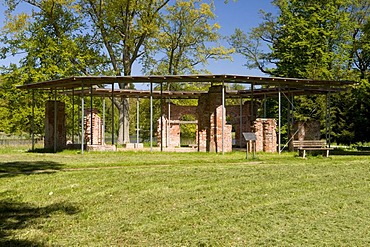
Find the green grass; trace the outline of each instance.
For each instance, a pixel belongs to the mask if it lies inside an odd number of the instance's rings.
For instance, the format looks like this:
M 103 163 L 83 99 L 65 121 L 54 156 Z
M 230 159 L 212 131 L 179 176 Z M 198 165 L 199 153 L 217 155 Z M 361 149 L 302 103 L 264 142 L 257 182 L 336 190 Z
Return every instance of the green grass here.
M 55 154 L 28 153 L 23 150 L 3 149 L 0 154 L 0 245 L 27 246 L 257 246 L 370 246 L 370 156 L 342 156 L 298 158 L 294 153 L 285 153 L 281 155 L 259 154 L 257 159 L 246 161 L 244 152 L 237 152 L 223 155 L 202 153 L 119 152 L 115 153 L 86 153 L 82 155 L 74 151 L 67 151 Z

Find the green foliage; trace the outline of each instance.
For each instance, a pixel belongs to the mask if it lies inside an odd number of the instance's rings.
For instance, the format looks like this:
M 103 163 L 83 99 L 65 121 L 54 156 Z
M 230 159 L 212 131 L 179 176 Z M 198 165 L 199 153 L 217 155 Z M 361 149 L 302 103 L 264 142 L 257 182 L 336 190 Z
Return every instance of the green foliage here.
M 196 137 L 196 131 L 197 127 L 196 124 L 192 123 L 189 123 L 185 124 L 181 124 L 180 126 L 180 130 L 181 138 L 184 138 L 190 140 L 194 143 L 195 143 Z M 194 121 L 196 120 L 194 116 L 190 115 L 183 115 L 180 120 L 183 121 Z
M 229 43 L 241 54 L 246 57 L 246 66 L 250 68 L 256 68 L 270 75 L 276 76 L 330 80 L 346 80 L 359 81 L 363 79 L 369 80 L 370 57 L 369 42 L 369 32 L 370 8 L 369 1 L 364 0 L 348 1 L 350 0 L 329 1 L 305 0 L 301 1 L 291 0 L 276 0 L 272 2 L 279 10 L 277 16 L 261 11 L 262 17 L 262 23 L 257 27 L 253 28 L 248 35 L 237 29 L 229 39 Z M 368 139 L 368 127 L 369 123 L 368 114 L 369 97 L 366 82 L 363 81 L 348 92 L 336 95 L 332 93 L 332 136 L 335 141 L 349 143 L 353 141 L 364 141 Z M 323 129 L 326 124 L 326 101 L 324 97 L 318 96 L 308 96 L 295 98 L 295 118 L 301 120 L 308 120 L 312 118 L 321 121 Z
M 335 78 L 333 74 L 334 66 L 340 66 L 345 62 L 349 60 L 348 49 L 343 44 L 350 39 L 349 26 L 348 28 L 349 14 L 344 8 L 348 6 L 348 2 L 342 1 L 343 2 L 329 1 L 325 2 L 319 1 L 308 0 L 304 1 L 275 1 L 274 3 L 279 7 L 280 15 L 277 19 L 278 30 L 276 40 L 273 44 L 271 57 L 276 61 L 276 68 L 275 75 L 298 78 L 327 79 L 331 79 Z
M 1 110 L 2 121 L 0 123 L 0 131 L 7 133 L 18 134 L 16 135 L 30 134 L 32 127 L 34 127 L 34 132 L 37 135 L 42 135 L 44 126 L 44 104 L 48 96 L 43 92 L 34 92 L 34 96 L 36 100 L 32 103 L 32 92 L 22 91 L 16 88 L 16 86 L 19 82 L 22 72 L 14 67 L 13 73 L 3 76 L 3 80 L 0 86 Z M 32 124 L 32 104 L 34 104 L 34 126 Z
M 161 19 L 161 26 L 159 30 L 159 35 L 148 42 L 149 47 L 144 61 L 145 66 L 144 71 L 151 74 L 168 74 L 172 75 L 181 74 L 192 74 L 200 72 L 197 65 L 205 65 L 209 59 L 221 59 L 228 58 L 232 50 L 227 49 L 219 44 L 220 36 L 217 31 L 220 27 L 218 23 L 210 24 L 215 18 L 213 1 L 209 4 L 199 0 L 189 0 L 191 1 L 176 0 L 174 4 L 167 7 L 166 13 Z M 159 60 L 155 59 L 159 56 L 163 56 Z M 169 84 L 168 88 L 173 86 Z
M 357 142 L 370 142 L 370 129 L 369 125 L 370 119 L 370 104 L 369 100 L 370 94 L 370 84 L 368 80 L 362 80 L 351 89 L 350 93 L 346 92 L 337 96 L 333 96 L 333 105 L 332 116 L 334 124 L 333 129 L 335 139 L 340 143 L 349 144 Z

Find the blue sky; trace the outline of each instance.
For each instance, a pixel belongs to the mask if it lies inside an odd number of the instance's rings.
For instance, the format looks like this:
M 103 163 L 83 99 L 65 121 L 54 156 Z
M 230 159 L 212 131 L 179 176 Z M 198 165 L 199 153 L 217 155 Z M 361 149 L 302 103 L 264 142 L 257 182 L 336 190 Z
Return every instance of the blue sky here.
M 221 27 L 219 31 L 222 36 L 229 36 L 234 32 L 235 28 L 239 28 L 246 32 L 247 32 L 253 27 L 257 26 L 262 21 L 259 12 L 262 9 L 267 12 L 276 12 L 276 8 L 271 3 L 272 0 L 240 0 L 236 1 L 230 0 L 228 4 L 224 4 L 224 0 L 214 0 L 216 9 L 216 21 Z M 235 54 L 233 57 L 233 61 L 226 60 L 210 61 L 206 68 L 211 72 L 215 74 L 229 74 L 252 75 L 263 75 L 259 70 L 249 70 L 242 65 L 246 62 L 242 56 Z M 0 26 L 3 26 L 5 6 L 0 5 Z M 141 70 L 140 65 L 134 63 L 133 74 L 136 75 L 141 75 Z M 13 59 L 8 59 L 5 61 L 0 59 L 0 65 L 6 65 L 15 60 Z M 227 42 L 222 42 L 223 45 L 227 46 Z
M 230 0 L 228 4 L 224 4 L 224 0 L 215 0 L 216 13 L 217 17 L 216 21 L 221 25 L 220 33 L 221 35 L 228 36 L 232 34 L 237 27 L 247 33 L 249 32 L 251 28 L 256 27 L 262 21 L 260 13 L 261 9 L 267 12 L 276 13 L 276 7 L 271 4 L 271 0 L 240 0 L 236 1 Z M 210 61 L 206 68 L 214 74 L 228 74 L 251 75 L 259 76 L 264 74 L 257 70 L 250 70 L 244 66 L 245 60 L 241 55 L 233 54 L 233 61 L 226 60 L 220 61 Z

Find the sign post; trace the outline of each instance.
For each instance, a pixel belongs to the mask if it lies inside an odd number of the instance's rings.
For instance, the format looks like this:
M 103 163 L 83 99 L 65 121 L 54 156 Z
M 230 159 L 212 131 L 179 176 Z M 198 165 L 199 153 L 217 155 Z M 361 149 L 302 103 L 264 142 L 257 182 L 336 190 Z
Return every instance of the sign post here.
M 246 142 L 246 159 L 248 159 L 248 155 L 249 143 L 250 142 L 252 143 L 253 157 L 254 158 L 255 158 L 256 146 L 256 134 L 252 132 L 243 132 L 243 136 Z

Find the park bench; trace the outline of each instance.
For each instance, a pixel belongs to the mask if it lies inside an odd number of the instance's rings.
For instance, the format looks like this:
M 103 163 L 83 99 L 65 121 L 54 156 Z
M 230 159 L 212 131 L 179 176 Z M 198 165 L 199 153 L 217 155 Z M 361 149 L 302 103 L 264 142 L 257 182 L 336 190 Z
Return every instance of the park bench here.
M 299 156 L 302 156 L 304 159 L 306 155 L 306 151 L 313 151 L 318 152 L 323 151 L 325 155 L 325 157 L 328 157 L 329 155 L 329 151 L 334 149 L 329 147 L 328 147 L 325 140 L 297 140 L 293 141 L 293 146 L 295 150 L 297 149 L 299 153 Z

